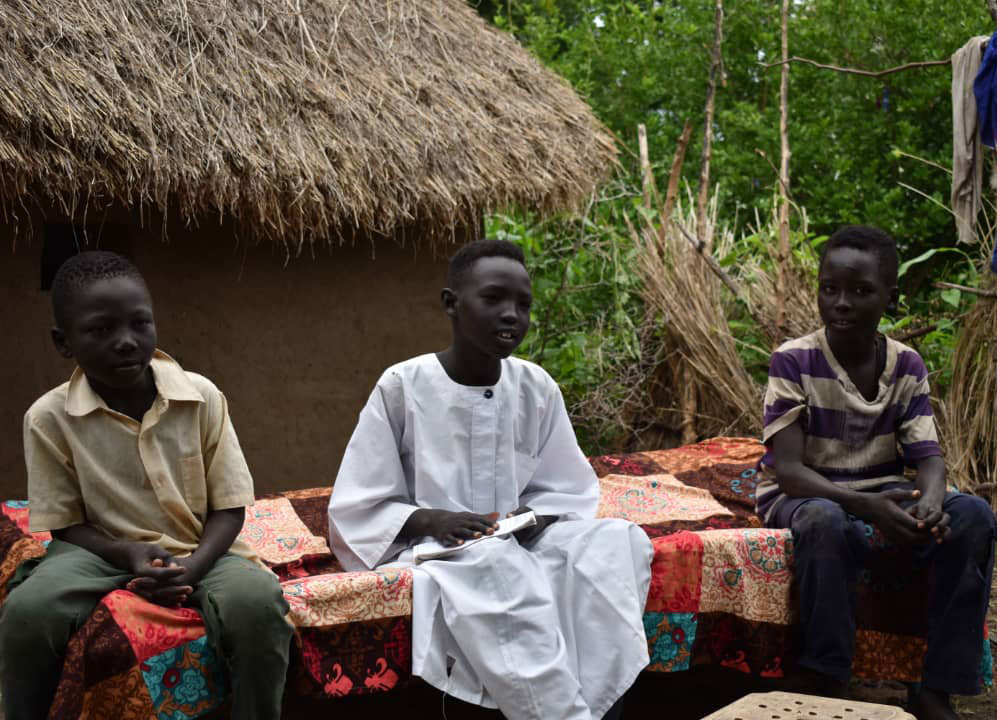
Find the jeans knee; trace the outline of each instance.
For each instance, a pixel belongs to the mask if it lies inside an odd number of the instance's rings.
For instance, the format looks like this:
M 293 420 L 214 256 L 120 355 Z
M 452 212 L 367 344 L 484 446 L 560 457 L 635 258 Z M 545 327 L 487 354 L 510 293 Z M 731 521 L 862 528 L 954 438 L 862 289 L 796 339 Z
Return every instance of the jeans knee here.
M 997 534 L 997 522 L 990 504 L 981 498 L 974 496 L 960 494 L 945 504 L 944 510 L 950 515 L 950 525 L 953 535 L 952 542 L 963 542 L 970 549 L 989 555 Z
M 811 543 L 820 546 L 832 546 L 844 544 L 856 533 L 845 511 L 836 503 L 822 499 L 815 499 L 801 505 L 794 513 L 792 517 L 791 527 L 796 544 L 801 545 Z

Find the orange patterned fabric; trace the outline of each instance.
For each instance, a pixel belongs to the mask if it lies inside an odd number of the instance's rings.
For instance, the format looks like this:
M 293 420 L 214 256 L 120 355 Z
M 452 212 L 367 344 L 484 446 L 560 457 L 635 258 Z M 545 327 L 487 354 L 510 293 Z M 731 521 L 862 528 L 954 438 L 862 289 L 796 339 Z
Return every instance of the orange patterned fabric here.
M 107 608 L 115 622 L 127 639 L 137 660 L 143 661 L 168 649 L 188 643 L 204 635 L 204 625 L 198 612 L 190 608 L 171 609 L 152 604 L 126 590 L 116 590 L 106 596 L 102 602 Z
M 674 613 L 697 613 L 700 606 L 702 569 L 704 548 L 701 536 L 697 533 L 682 532 L 653 540 L 654 552 L 651 582 L 646 608 L 647 612 Z
M 411 615 L 412 605 L 412 572 L 407 569 L 387 569 L 371 572 L 348 572 L 307 577 L 283 582 L 282 587 L 285 597 L 291 607 L 290 613 L 293 623 L 298 627 L 317 627 L 369 620 Z
M 703 543 L 702 590 L 699 612 L 722 612 L 749 620 L 783 624 L 792 623 L 794 619 L 791 594 L 792 575 L 790 565 L 792 550 L 792 541 L 789 531 L 764 529 L 708 530 L 699 534 Z
M 669 474 L 662 473 L 646 476 L 607 475 L 599 479 L 600 495 L 597 518 L 622 518 L 641 525 L 653 525 L 675 520 L 703 520 L 712 516 L 733 518 L 733 514 L 715 500 L 707 490 L 686 485 Z

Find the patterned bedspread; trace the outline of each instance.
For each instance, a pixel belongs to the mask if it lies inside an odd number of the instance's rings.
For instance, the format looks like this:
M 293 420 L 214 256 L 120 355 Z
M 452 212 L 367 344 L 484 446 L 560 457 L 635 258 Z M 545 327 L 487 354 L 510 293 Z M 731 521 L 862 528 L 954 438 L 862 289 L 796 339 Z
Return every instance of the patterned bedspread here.
M 672 450 L 592 458 L 602 488 L 599 516 L 627 518 L 643 526 L 655 545 L 651 588 L 644 617 L 653 671 L 674 672 L 705 664 L 716 664 L 767 677 L 780 677 L 794 654 L 793 611 L 790 594 L 792 542 L 788 532 L 763 529 L 753 511 L 756 463 L 763 448 L 753 439 L 719 438 Z M 262 497 L 247 513 L 243 536 L 280 578 L 297 629 L 289 692 L 330 697 L 388 691 L 410 677 L 411 571 L 342 572 L 325 540 L 329 487 Z M 228 690 L 223 666 L 205 636 L 199 615 L 191 609 L 170 610 L 151 605 L 121 589 L 108 595 L 72 640 L 50 718 L 195 719 L 221 704 Z M 873 528 L 868 532 L 874 551 L 860 581 L 856 676 L 918 681 L 926 626 L 922 573 L 892 551 Z M 23 500 L 0 503 L 0 602 L 4 600 L 6 584 L 21 561 L 43 555 L 48 534 L 27 534 L 28 506 Z M 981 674 L 989 683 L 991 664 L 988 642 Z

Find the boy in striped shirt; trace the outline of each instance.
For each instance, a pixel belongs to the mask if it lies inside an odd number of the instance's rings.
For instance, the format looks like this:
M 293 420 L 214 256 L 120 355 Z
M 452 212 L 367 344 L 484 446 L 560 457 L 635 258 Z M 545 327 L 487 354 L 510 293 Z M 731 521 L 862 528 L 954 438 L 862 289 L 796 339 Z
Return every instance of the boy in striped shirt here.
M 931 564 L 930 628 L 921 689 L 911 700 L 909 709 L 921 720 L 958 718 L 949 701 L 949 693 L 975 694 L 980 691 L 978 676 L 993 562 L 995 523 L 991 507 L 979 498 L 945 491 L 945 469 L 932 416 L 926 367 L 916 351 L 877 332 L 880 317 L 897 298 L 898 257 L 894 240 L 885 233 L 872 227 L 854 226 L 839 229 L 824 246 L 818 277 L 818 303 L 823 329 L 783 344 L 772 356 L 765 402 L 763 437 L 767 451 L 761 462 L 763 478 L 757 489 L 758 512 L 770 527 L 791 528 L 794 540 L 794 569 L 799 597 L 802 649 L 799 662 L 820 694 L 845 696 L 855 647 L 854 588 L 867 546 L 862 520 L 875 525 L 890 541 L 908 546 L 917 559 Z M 904 465 L 916 467 L 916 482 L 905 481 Z

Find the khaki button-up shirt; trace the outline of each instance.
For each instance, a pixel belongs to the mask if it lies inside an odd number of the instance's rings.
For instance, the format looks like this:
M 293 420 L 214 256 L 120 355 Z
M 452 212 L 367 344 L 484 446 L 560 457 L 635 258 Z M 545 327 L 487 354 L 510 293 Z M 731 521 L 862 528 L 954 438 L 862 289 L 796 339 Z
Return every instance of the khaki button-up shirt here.
M 109 408 L 93 390 L 79 367 L 68 382 L 50 391 L 35 402 L 25 415 L 24 440 L 32 531 L 50 531 L 86 522 L 113 538 L 156 544 L 181 557 L 197 549 L 209 511 L 251 506 L 254 501 L 252 479 L 231 422 L 224 395 L 206 378 L 183 370 L 172 358 L 157 350 L 151 364 L 158 395 L 140 423 Z M 254 551 L 237 539 L 229 551 L 254 560 Z

